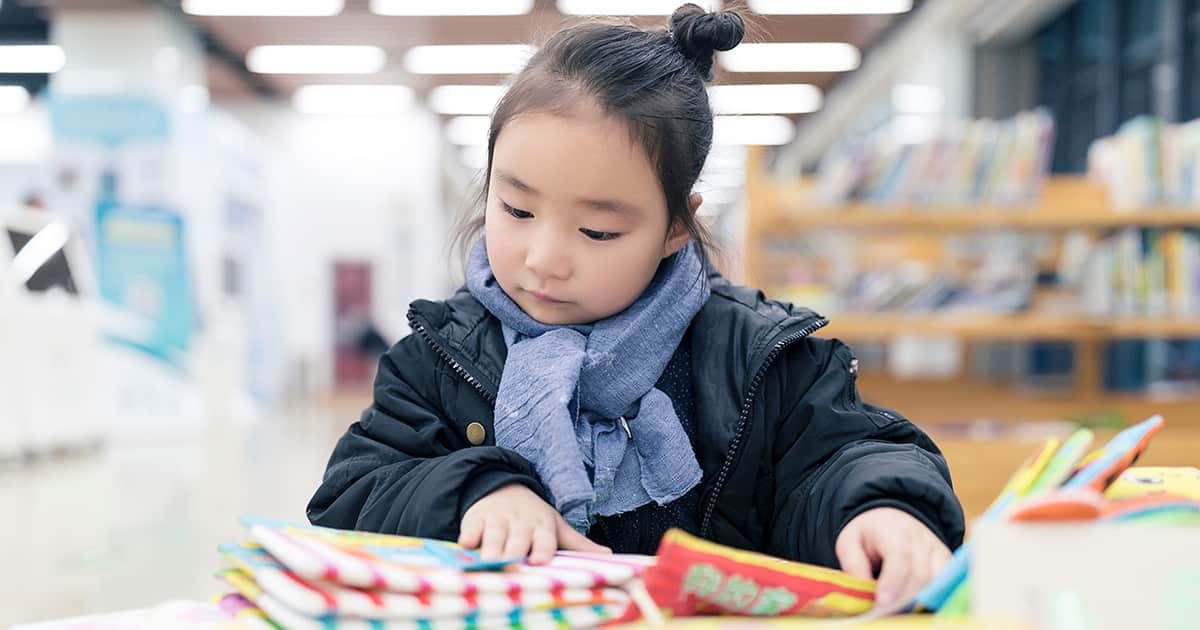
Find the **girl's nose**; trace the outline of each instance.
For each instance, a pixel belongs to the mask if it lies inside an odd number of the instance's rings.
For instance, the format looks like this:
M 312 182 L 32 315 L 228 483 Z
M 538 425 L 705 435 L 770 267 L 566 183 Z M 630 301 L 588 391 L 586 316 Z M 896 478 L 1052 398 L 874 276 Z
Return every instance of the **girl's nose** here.
M 538 276 L 546 279 L 563 280 L 569 277 L 571 272 L 570 256 L 565 243 L 559 238 L 548 235 L 536 240 L 530 245 L 526 255 L 526 266 Z

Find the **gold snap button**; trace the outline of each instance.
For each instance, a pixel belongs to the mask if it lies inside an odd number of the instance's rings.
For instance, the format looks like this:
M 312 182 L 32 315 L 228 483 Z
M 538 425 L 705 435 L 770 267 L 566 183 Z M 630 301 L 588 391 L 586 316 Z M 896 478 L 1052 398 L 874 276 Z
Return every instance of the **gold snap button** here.
M 480 445 L 484 443 L 486 436 L 486 431 L 483 425 L 477 422 L 472 422 L 467 427 L 467 438 L 472 445 Z

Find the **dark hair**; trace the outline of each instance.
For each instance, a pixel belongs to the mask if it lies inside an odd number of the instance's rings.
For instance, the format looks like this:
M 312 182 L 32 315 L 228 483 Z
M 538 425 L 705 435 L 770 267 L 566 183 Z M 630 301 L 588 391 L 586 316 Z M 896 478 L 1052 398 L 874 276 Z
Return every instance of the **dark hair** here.
M 477 202 L 455 231 L 454 245 L 464 251 L 481 231 L 496 139 L 507 121 L 529 111 L 566 111 L 583 99 L 592 98 L 603 111 L 627 122 L 632 136 L 644 150 L 654 168 L 665 197 L 669 218 L 668 225 L 683 224 L 706 260 L 715 248 L 712 237 L 689 209 L 689 198 L 712 145 L 713 117 L 704 83 L 712 80 L 713 51 L 733 49 L 742 39 L 746 27 L 740 14 L 728 11 L 710 13 L 690 2 L 679 7 L 670 18 L 667 28 L 647 31 L 628 24 L 590 21 L 559 31 L 546 42 L 515 77 L 493 113 L 488 137 L 487 164 Z

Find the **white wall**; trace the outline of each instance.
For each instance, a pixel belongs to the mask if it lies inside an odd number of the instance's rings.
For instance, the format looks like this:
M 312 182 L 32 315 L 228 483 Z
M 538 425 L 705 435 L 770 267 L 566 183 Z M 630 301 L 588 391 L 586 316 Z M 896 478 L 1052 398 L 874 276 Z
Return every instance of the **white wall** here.
M 50 159 L 52 147 L 51 129 L 47 113 L 40 102 L 35 101 L 22 112 L 15 114 L 0 114 L 0 205 L 16 205 L 31 191 L 44 192 L 45 177 L 44 168 Z
M 414 108 L 409 115 L 393 117 L 342 117 L 301 115 L 283 103 L 238 102 L 218 104 L 244 122 L 268 147 L 280 178 L 272 187 L 276 198 L 266 225 L 277 246 L 274 268 L 280 270 L 286 347 L 313 360 L 314 386 L 326 386 L 331 379 L 333 342 L 332 263 L 336 260 L 368 261 L 373 264 L 374 319 L 390 342 L 407 333 L 406 312 L 412 299 L 445 297 L 449 287 L 444 252 L 449 213 L 442 206 L 439 184 L 440 147 L 435 116 Z

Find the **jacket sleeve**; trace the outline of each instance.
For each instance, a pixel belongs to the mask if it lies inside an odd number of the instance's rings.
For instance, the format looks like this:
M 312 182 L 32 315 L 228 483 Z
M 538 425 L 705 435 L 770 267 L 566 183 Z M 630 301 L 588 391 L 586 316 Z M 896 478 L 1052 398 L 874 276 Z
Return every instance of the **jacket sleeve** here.
M 952 549 L 961 544 L 964 531 L 964 516 L 952 488 L 948 467 L 938 448 L 925 433 L 895 412 L 864 403 L 858 395 L 852 353 L 842 342 L 812 339 L 792 363 L 809 362 L 809 369 L 790 368 L 793 373 L 813 373 L 811 365 L 819 366 L 807 388 L 800 387 L 794 400 L 788 398 L 774 446 L 776 487 L 774 521 L 770 539 L 771 553 L 834 568 L 838 566 L 835 550 L 837 536 L 852 517 L 876 507 L 896 507 L 916 517 Z
M 474 502 L 503 485 L 520 482 L 546 499 L 546 493 L 529 462 L 513 451 L 495 446 L 470 446 L 456 420 L 465 426 L 469 420 L 448 417 L 442 398 L 442 384 L 458 377 L 450 372 L 425 341 L 411 334 L 382 356 L 374 385 L 374 402 L 336 443 L 322 482 L 306 508 L 311 523 L 330 527 L 453 540 L 458 536 L 462 515 Z

